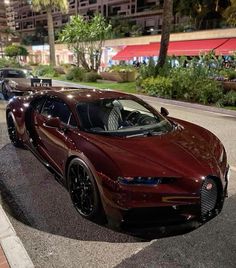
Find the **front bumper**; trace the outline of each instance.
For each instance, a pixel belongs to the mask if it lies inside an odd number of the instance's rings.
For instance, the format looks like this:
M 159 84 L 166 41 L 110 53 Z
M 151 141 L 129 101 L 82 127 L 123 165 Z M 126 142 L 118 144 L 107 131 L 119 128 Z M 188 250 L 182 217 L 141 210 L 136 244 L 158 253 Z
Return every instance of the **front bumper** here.
M 167 192 L 167 188 L 156 187 L 146 187 L 128 186 L 120 185 L 119 183 L 103 177 L 102 193 L 102 202 L 107 216 L 118 223 L 122 226 L 128 226 L 133 228 L 137 227 L 158 226 L 163 226 L 179 224 L 195 221 L 203 223 L 213 218 L 219 214 L 222 209 L 227 192 L 228 182 L 228 176 L 229 168 L 227 168 L 225 172 L 223 181 L 213 176 L 207 176 L 195 193 L 178 193 L 173 191 Z M 209 191 L 209 195 L 206 190 L 202 196 L 204 181 L 207 186 L 207 181 L 209 178 L 209 183 L 214 182 L 217 189 L 217 196 L 215 197 L 213 192 Z

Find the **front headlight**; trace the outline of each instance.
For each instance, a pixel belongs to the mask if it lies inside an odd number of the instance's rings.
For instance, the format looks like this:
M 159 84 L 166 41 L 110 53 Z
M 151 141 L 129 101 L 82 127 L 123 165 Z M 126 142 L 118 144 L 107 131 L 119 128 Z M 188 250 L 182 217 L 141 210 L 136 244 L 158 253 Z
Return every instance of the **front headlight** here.
M 162 184 L 167 184 L 173 182 L 174 178 L 166 177 L 118 177 L 118 179 L 119 183 L 127 185 L 150 185 L 150 186 Z

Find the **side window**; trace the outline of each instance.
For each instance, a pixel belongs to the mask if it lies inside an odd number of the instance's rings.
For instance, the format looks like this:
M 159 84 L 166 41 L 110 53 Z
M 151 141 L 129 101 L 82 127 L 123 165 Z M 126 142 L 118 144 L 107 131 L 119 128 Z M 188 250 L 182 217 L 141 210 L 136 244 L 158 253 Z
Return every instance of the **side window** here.
M 41 112 L 41 114 L 47 117 L 52 117 L 52 115 L 54 107 L 54 101 L 51 99 L 47 99 L 46 102 L 45 102 Z
M 75 119 L 72 113 L 71 113 L 70 117 L 69 122 L 68 124 L 73 127 L 77 127 L 77 124 Z
M 47 99 L 44 105 L 41 113 L 45 116 L 48 117 L 59 117 L 60 121 L 66 124 L 70 124 L 72 126 L 76 126 L 76 123 L 74 118 L 66 103 L 60 100 L 50 99 L 51 98 Z
M 38 98 L 34 101 L 33 106 L 34 111 L 37 111 L 35 112 L 40 113 L 43 105 L 45 101 L 45 97 L 40 97 Z

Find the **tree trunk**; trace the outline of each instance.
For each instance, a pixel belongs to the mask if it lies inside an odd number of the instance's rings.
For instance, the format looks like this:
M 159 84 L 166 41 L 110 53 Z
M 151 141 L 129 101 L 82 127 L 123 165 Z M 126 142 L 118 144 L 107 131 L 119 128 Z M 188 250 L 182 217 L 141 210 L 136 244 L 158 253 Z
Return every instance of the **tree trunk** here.
M 161 43 L 159 57 L 157 67 L 157 69 L 162 68 L 165 63 L 168 49 L 169 43 L 170 33 L 172 20 L 173 8 L 173 0 L 164 0 L 163 15 L 162 32 L 161 39 Z
M 55 66 L 56 66 L 55 49 L 55 45 L 54 28 L 53 22 L 52 11 L 50 7 L 47 10 L 47 19 L 48 31 L 48 35 L 50 51 L 50 65 Z

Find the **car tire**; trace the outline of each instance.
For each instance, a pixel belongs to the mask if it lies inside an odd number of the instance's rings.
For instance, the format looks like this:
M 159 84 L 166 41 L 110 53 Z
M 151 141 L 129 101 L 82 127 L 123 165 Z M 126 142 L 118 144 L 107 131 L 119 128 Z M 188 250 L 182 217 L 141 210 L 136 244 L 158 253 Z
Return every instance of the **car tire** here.
M 72 202 L 75 208 L 81 216 L 85 218 L 93 221 L 97 223 L 105 223 L 106 219 L 105 215 L 101 201 L 99 192 L 97 184 L 91 171 L 85 162 L 78 158 L 74 158 L 70 163 L 67 170 L 67 178 L 69 191 Z
M 8 134 L 11 141 L 14 146 L 17 147 L 23 148 L 24 147 L 23 143 L 19 140 L 16 126 L 13 118 L 11 114 L 9 113 L 8 112 L 7 118 L 7 122 Z

